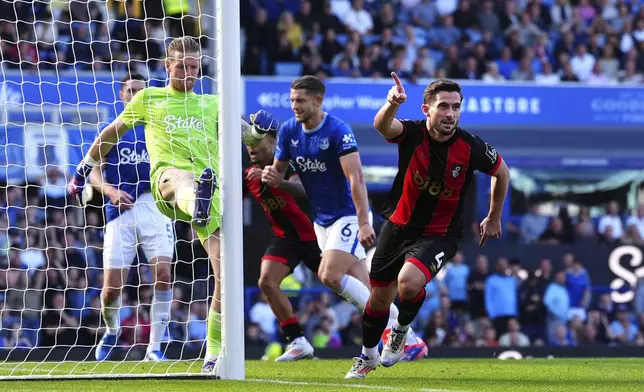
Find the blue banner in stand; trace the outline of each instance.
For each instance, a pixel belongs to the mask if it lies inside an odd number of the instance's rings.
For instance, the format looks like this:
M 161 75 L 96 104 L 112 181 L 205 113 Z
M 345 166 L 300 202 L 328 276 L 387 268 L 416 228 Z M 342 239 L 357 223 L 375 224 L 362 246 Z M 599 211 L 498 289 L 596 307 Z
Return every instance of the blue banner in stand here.
M 528 128 L 547 127 L 560 129 L 565 128 L 608 128 L 615 127 L 640 128 L 644 126 L 644 88 L 614 86 L 606 87 L 594 87 L 564 84 L 553 86 L 503 84 L 493 85 L 466 81 L 461 83 L 464 96 L 462 126 L 472 128 Z M 325 110 L 351 124 L 370 124 L 375 114 L 384 102 L 391 84 L 390 80 L 336 79 L 325 82 L 327 90 L 324 105 Z M 290 79 L 245 77 L 245 113 L 252 113 L 260 109 L 272 111 L 281 121 L 291 117 L 289 94 Z M 423 115 L 420 110 L 425 84 L 414 84 L 406 83 L 404 87 L 409 98 L 406 104 L 402 105 L 397 115 L 401 118 L 417 118 Z
M 0 180 L 18 183 L 37 178 L 45 164 L 57 165 L 71 174 L 96 136 L 97 124 L 107 119 L 124 108 L 119 96 L 121 74 L 100 73 L 68 74 L 57 75 L 53 73 L 7 73 L 0 73 L 0 125 L 5 129 L 0 135 Z M 196 84 L 195 93 L 212 92 L 211 79 L 203 78 Z M 162 86 L 166 85 L 165 74 L 160 74 L 149 81 L 149 86 Z
M 90 105 L 94 106 L 113 105 L 121 106 L 119 95 L 120 80 L 124 74 L 118 73 L 114 74 L 108 73 L 57 74 L 53 73 L 8 73 L 0 73 L 0 105 L 10 104 L 31 106 L 36 105 Z M 211 80 L 205 78 L 196 83 L 195 92 L 211 92 Z M 153 76 L 149 82 L 149 86 L 162 86 L 166 84 L 165 74 Z

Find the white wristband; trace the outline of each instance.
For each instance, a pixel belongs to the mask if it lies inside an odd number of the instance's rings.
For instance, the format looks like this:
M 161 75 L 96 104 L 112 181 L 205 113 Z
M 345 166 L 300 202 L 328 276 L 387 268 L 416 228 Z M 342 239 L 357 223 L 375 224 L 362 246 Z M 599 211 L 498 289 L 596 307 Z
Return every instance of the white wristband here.
M 255 125 L 254 125 L 252 126 L 251 127 L 251 134 L 254 138 L 258 139 L 262 139 L 266 134 L 266 132 L 260 132 L 257 130 Z
M 84 157 L 82 162 L 91 166 L 95 166 L 100 162 L 97 160 L 93 159 L 89 153 Z

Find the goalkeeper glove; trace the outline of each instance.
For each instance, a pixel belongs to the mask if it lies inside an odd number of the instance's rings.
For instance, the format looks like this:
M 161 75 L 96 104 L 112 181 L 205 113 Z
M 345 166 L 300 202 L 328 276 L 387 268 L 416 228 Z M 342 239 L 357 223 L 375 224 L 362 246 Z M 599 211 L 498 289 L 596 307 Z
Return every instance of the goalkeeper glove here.
M 75 198 L 80 205 L 83 205 L 82 194 L 88 177 L 90 173 L 96 164 L 88 161 L 85 159 L 78 164 L 73 177 L 70 181 L 67 186 L 67 190 L 70 195 Z
M 256 113 L 250 115 L 251 124 L 256 132 L 263 136 L 269 132 L 276 132 L 279 124 L 272 114 L 264 110 L 260 110 Z

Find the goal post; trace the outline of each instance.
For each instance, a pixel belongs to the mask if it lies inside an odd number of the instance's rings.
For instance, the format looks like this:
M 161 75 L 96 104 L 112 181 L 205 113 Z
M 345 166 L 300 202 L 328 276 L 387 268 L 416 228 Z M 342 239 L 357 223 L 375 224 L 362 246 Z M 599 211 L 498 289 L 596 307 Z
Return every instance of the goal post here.
M 242 165 L 241 134 L 238 130 L 240 125 L 241 109 L 240 91 L 242 88 L 240 70 L 240 7 L 238 1 L 224 0 L 216 0 L 217 28 L 217 91 L 219 95 L 220 109 L 219 123 L 222 190 L 222 324 L 223 360 L 221 364 L 220 372 L 222 378 L 239 380 L 245 377 L 244 358 L 245 354 L 244 345 L 243 263 L 242 188 L 240 170 Z
M 23 236 L 24 242 L 0 243 L 0 380 L 191 377 L 200 375 L 208 338 L 189 335 L 192 326 L 197 336 L 207 327 L 209 299 L 213 301 L 212 270 L 203 253 L 195 254 L 189 233 L 184 239 L 175 238 L 175 252 L 184 247 L 183 257 L 172 266 L 172 308 L 160 351 L 168 355 L 169 361 L 143 363 L 141 334 L 150 334 L 155 288 L 152 269 L 142 262 L 130 269 L 130 280 L 123 282 L 122 307 L 130 329 L 128 343 L 118 342 L 119 355 L 107 361 L 95 361 L 94 353 L 106 323 L 100 314 L 103 265 L 99 255 L 104 244 L 97 239 L 105 228 L 97 216 L 104 214 L 101 194 L 94 192 L 93 205 L 84 209 L 65 201 L 65 184 L 94 139 L 97 129 L 118 113 L 121 78 L 127 73 L 141 73 L 150 86 L 162 86 L 167 79 L 163 69 L 164 49 L 173 37 L 164 22 L 169 22 L 175 30 L 181 17 L 163 9 L 148 14 L 142 1 L 135 7 L 118 0 L 128 21 L 145 33 L 145 38 L 125 36 L 87 39 L 113 23 L 130 26 L 108 10 L 108 1 L 90 0 L 75 5 L 74 13 L 91 17 L 103 14 L 103 21 L 70 21 L 65 12 L 73 12 L 66 2 L 58 2 L 51 15 L 35 15 L 46 7 L 26 7 L 35 13 L 24 24 L 0 18 L 7 35 L 16 28 L 16 52 L 3 42 L 3 61 L 0 67 L 0 133 L 0 178 L 4 183 L 0 189 L 0 236 L 8 232 L 11 240 Z M 245 379 L 242 168 L 242 141 L 240 129 L 242 87 L 240 67 L 240 2 L 236 0 L 197 0 L 201 7 L 191 10 L 194 32 L 186 32 L 209 46 L 201 51 L 204 70 L 195 92 L 218 94 L 219 170 L 216 174 L 220 190 L 221 228 L 221 294 L 221 351 L 212 375 L 229 380 Z M 87 36 L 59 36 L 80 26 Z M 171 323 L 185 335 L 176 339 L 171 332 Z M 183 314 L 181 319 L 173 319 L 175 304 Z M 35 36 L 22 28 L 32 22 Z M 22 220 L 8 217 L 8 211 L 23 216 Z M 154 72 L 142 65 L 161 64 Z M 52 242 L 50 236 L 58 230 L 62 235 Z M 36 194 L 45 195 L 38 206 Z M 128 159 L 138 159 L 133 149 Z

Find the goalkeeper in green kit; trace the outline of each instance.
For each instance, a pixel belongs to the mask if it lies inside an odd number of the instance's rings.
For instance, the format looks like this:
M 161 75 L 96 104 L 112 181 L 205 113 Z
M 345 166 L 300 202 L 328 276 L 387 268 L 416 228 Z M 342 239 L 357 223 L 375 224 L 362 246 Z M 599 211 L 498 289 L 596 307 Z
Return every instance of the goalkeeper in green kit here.
M 218 147 L 218 98 L 214 95 L 194 93 L 193 88 L 200 73 L 201 50 L 197 41 L 189 37 L 174 39 L 168 46 L 165 64 L 171 82 L 165 87 L 149 87 L 138 92 L 120 115 L 100 133 L 81 162 L 68 186 L 68 192 L 76 198 L 80 198 L 90 172 L 117 142 L 119 137 L 135 126 L 145 124 L 145 137 L 150 159 L 151 170 L 150 174 L 152 194 L 160 211 L 170 218 L 191 222 L 210 259 L 216 283 L 208 319 L 206 355 L 202 371 L 208 373 L 213 372 L 220 351 L 221 327 L 220 242 L 219 238 L 221 218 L 219 207 L 219 191 L 216 184 L 219 154 Z M 241 120 L 243 139 L 248 143 L 252 140 L 259 141 L 265 133 L 278 126 L 275 122 L 265 129 L 247 124 Z

